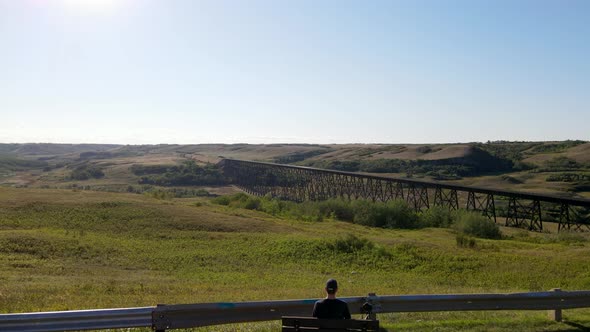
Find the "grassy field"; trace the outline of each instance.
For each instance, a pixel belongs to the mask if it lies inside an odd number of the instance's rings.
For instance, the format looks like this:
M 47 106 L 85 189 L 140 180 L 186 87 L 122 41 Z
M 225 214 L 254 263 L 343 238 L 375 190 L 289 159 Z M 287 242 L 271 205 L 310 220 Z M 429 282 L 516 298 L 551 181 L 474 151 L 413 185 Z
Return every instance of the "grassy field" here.
M 260 212 L 216 205 L 206 198 L 158 200 L 145 195 L 69 190 L 0 188 L 0 313 L 141 306 L 183 303 L 321 298 L 323 282 L 331 276 L 340 280 L 341 296 L 363 296 L 372 291 L 380 295 L 538 291 L 559 287 L 565 290 L 590 289 L 590 244 L 588 237 L 548 234 L 535 234 L 520 230 L 503 229 L 504 238 L 500 240 L 477 239 L 474 248 L 457 247 L 455 233 L 448 229 L 397 230 L 372 228 L 331 220 L 310 222 L 274 217 Z M 505 312 L 390 314 L 380 316 L 384 326 L 392 330 L 413 331 L 449 331 L 460 330 L 483 331 L 580 331 L 590 327 L 590 309 L 565 311 L 566 323 L 548 322 L 545 312 Z M 215 327 L 220 331 L 266 331 L 279 329 L 276 322 Z

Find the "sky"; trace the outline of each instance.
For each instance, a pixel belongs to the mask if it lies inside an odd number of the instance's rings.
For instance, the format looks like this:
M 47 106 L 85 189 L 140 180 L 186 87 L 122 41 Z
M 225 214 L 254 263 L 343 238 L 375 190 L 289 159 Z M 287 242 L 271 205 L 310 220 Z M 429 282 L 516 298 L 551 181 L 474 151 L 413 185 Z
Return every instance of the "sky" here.
M 590 1 L 558 0 L 430 0 L 386 1 L 311 0 L 0 0 L 0 142 L 101 143 L 127 144 L 272 143 L 444 143 L 504 140 L 533 141 L 577 139 L 590 140 Z

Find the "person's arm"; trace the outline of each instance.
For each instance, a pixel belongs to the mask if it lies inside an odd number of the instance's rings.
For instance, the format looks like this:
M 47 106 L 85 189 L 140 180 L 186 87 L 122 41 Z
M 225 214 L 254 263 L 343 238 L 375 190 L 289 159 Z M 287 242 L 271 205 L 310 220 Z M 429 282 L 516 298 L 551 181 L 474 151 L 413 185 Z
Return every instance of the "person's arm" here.
M 345 320 L 346 319 L 351 319 L 351 315 L 349 310 L 348 305 L 345 301 L 344 304 L 344 310 L 345 308 L 343 315 Z
M 316 317 L 316 318 L 318 317 L 318 313 L 319 309 L 318 303 L 317 301 L 314 305 L 313 311 L 312 313 L 312 317 Z

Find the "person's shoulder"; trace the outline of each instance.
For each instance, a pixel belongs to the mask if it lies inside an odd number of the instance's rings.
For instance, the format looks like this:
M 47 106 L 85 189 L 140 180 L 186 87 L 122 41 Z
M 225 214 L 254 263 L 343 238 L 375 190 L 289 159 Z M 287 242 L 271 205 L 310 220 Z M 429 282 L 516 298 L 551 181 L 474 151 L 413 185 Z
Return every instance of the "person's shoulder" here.
M 339 306 L 344 308 L 344 307 L 348 308 L 348 306 L 347 302 L 346 302 L 342 300 L 337 299 L 338 303 Z
M 337 304 L 347 304 L 346 302 L 339 299 L 329 299 L 326 298 L 316 301 L 316 304 L 328 304 L 332 305 Z
M 339 299 L 323 299 L 316 302 L 317 303 L 324 305 L 334 306 L 335 305 L 347 305 L 347 303 L 346 302 Z

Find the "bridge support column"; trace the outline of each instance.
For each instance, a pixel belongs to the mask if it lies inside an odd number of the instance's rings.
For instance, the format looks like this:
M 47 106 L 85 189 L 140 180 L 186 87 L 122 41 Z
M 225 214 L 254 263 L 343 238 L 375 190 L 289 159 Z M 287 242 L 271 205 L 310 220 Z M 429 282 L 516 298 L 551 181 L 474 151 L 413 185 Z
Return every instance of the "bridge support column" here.
M 416 212 L 420 212 L 422 208 L 430 208 L 429 203 L 428 192 L 427 187 L 417 186 L 411 184 L 408 189 L 406 199 L 407 202 L 414 207 Z
M 452 210 L 457 210 L 459 207 L 459 203 L 458 199 L 457 190 L 452 189 L 446 190 L 438 186 L 435 188 L 434 199 L 434 206 L 446 206 Z
M 469 210 L 479 211 L 480 212 L 491 220 L 492 220 L 496 223 L 497 221 L 496 216 L 496 212 L 494 196 L 493 194 L 486 194 L 485 198 L 478 196 L 474 191 L 469 191 L 468 194 L 466 209 Z
M 508 208 L 506 222 L 506 226 L 526 228 L 531 231 L 542 231 L 543 227 L 542 222 L 542 212 L 539 200 L 533 200 L 529 205 L 515 198 L 510 198 Z M 528 219 L 528 225 L 526 224 Z

